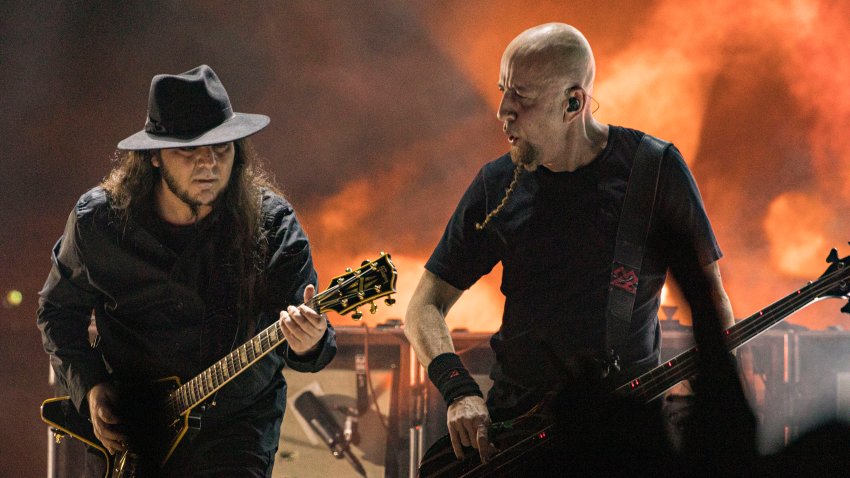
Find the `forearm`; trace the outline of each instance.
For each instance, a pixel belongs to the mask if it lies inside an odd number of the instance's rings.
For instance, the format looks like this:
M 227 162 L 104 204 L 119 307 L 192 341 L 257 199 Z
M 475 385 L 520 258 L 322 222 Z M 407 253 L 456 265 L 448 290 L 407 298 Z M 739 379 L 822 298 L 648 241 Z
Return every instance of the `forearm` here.
M 725 348 L 722 341 L 714 338 L 724 336 L 723 331 L 734 325 L 734 316 L 731 304 L 723 286 L 717 261 L 702 267 L 694 267 L 687 269 L 680 269 L 677 278 L 692 309 L 694 331 L 696 342 L 704 348 L 713 347 Z
M 418 359 L 423 366 L 427 367 L 435 357 L 444 353 L 454 353 L 455 351 L 449 330 L 443 313 L 436 307 L 432 305 L 416 304 L 412 302 L 408 308 L 405 327 L 405 334 L 413 347 Z
M 109 375 L 98 349 L 93 349 L 88 339 L 88 319 L 65 312 L 49 305 L 40 307 L 37 323 L 42 335 L 44 349 L 50 356 L 50 361 L 59 381 L 80 411 L 84 411 L 86 394 L 95 385 L 109 380 Z
M 705 311 L 708 319 L 718 320 L 717 321 L 723 331 L 734 325 L 735 321 L 731 303 L 723 285 L 718 264 L 714 262 L 702 268 L 702 275 L 704 278 L 704 286 L 707 293 L 703 301 L 705 304 Z M 691 292 L 691 296 L 698 296 L 702 294 Z M 695 315 L 700 315 L 698 311 Z
M 413 347 L 418 359 L 423 366 L 427 367 L 434 358 L 442 354 L 455 352 L 449 329 L 445 319 L 450 308 L 463 292 L 454 288 L 426 270 L 423 275 L 411 301 L 408 307 L 405 320 L 405 334 Z

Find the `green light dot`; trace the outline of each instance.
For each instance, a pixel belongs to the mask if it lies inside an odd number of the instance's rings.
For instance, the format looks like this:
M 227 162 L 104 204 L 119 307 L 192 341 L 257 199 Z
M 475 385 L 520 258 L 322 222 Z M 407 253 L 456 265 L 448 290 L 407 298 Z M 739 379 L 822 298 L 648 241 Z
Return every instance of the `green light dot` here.
M 23 296 L 21 292 L 17 290 L 12 290 L 7 293 L 6 300 L 9 305 L 13 306 L 17 306 L 21 304 L 23 299 Z

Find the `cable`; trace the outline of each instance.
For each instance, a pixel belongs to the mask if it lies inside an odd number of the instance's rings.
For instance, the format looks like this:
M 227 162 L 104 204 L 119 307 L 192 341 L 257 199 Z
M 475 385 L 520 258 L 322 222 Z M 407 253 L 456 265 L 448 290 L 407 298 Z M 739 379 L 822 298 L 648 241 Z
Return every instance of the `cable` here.
M 389 424 L 385 420 L 377 401 L 377 396 L 374 389 L 371 377 L 371 372 L 369 360 L 369 328 L 367 324 L 361 324 L 365 331 L 364 338 L 364 355 L 366 379 L 370 397 L 381 424 L 387 433 L 389 433 Z

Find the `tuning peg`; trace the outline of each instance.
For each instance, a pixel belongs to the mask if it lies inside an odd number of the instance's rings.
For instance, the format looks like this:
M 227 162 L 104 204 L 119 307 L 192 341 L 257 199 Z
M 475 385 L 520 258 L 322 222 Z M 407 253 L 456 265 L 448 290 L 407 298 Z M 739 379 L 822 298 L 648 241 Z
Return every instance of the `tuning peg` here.
M 396 299 L 395 299 L 390 295 L 385 299 L 385 303 L 389 306 L 391 306 L 396 303 Z
M 377 310 L 378 306 L 373 302 L 375 301 L 371 301 L 370 304 L 370 312 L 371 314 L 375 314 Z
M 826 262 L 830 263 L 834 263 L 839 261 L 838 252 L 837 254 L 837 250 L 838 249 L 832 248 L 826 260 Z
M 361 266 L 364 266 L 370 263 L 372 261 L 368 260 L 364 260 L 361 262 Z
M 850 302 L 849 302 L 846 304 L 840 309 L 842 313 L 850 314 Z
M 360 309 L 355 308 L 351 318 L 356 321 L 357 321 L 361 319 L 363 315 L 359 310 Z

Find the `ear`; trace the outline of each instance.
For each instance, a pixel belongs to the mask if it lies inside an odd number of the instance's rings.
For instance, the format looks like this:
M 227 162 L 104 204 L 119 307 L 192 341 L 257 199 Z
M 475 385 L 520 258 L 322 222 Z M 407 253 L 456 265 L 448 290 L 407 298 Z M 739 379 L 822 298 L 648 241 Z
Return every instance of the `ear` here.
M 565 91 L 565 97 L 562 102 L 563 116 L 563 121 L 566 122 L 572 121 L 582 110 L 586 99 L 586 95 L 583 89 L 577 85 L 573 87 L 569 88 Z
M 161 165 L 160 152 L 158 151 L 154 153 L 153 154 L 150 159 L 152 167 L 159 168 Z

